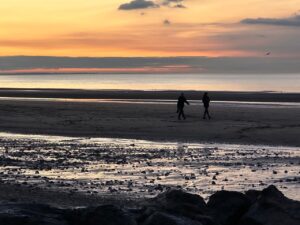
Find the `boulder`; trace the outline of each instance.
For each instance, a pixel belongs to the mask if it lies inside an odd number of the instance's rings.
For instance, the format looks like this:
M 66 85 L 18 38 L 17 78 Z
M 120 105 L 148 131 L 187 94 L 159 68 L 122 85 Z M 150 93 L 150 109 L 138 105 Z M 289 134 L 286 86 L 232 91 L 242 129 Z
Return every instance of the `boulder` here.
M 0 224 L 7 225 L 66 225 L 68 224 L 66 220 L 64 215 L 65 211 L 60 209 L 56 209 L 46 205 L 38 204 L 0 204 Z
M 274 186 L 269 186 L 268 188 L 264 189 L 261 193 L 257 198 L 257 200 L 250 208 L 240 220 L 239 225 L 300 225 L 300 202 L 291 200 L 287 198 Z
M 207 208 L 206 204 L 204 200 L 201 196 L 194 194 L 187 193 L 181 190 L 169 190 L 165 192 L 157 196 L 157 197 L 153 199 L 152 203 L 156 203 L 154 204 L 159 207 L 169 211 L 182 212 L 188 210 L 192 213 L 197 213 L 204 214 L 207 212 Z
M 257 200 L 261 193 L 261 191 L 255 190 L 249 190 L 245 192 L 246 196 L 250 199 L 252 205 L 253 204 L 257 201 Z
M 200 222 L 192 220 L 188 218 L 179 217 L 165 213 L 161 212 L 157 212 L 153 214 L 141 225 L 203 225 Z
M 191 194 L 179 189 L 171 189 L 159 195 L 155 198 L 156 201 L 173 202 L 179 202 L 186 203 L 199 206 L 202 207 L 206 207 L 206 204 L 204 200 L 201 196 L 195 194 Z
M 116 206 L 112 205 L 102 205 L 102 206 L 86 208 L 87 209 L 82 209 L 74 210 L 73 212 L 69 213 L 68 217 L 71 225 L 136 225 L 136 223 L 133 217 L 125 210 Z
M 147 201 L 144 206 L 131 209 L 127 207 L 121 207 L 114 205 L 103 205 L 96 207 L 92 207 L 72 209 L 60 209 L 41 204 L 5 203 L 0 204 L 0 225 L 105 225 L 300 225 L 300 202 L 291 200 L 287 198 L 274 186 L 270 186 L 262 191 L 249 191 L 244 194 L 238 192 L 226 191 L 221 191 L 217 192 L 211 196 L 207 205 L 200 196 L 192 194 L 186 193 L 180 190 L 170 190 L 159 195 L 155 198 Z
M 219 224 L 224 225 L 231 225 L 236 224 L 246 211 L 247 211 L 251 204 L 250 200 L 246 195 L 239 192 L 229 191 L 219 191 L 214 194 L 210 197 L 207 205 L 210 211 L 209 213 Z
M 194 194 L 187 193 L 181 190 L 169 190 L 159 195 L 151 201 L 151 208 L 155 208 L 158 211 L 165 212 L 173 215 L 186 217 L 193 220 L 200 222 L 204 225 L 211 225 L 215 224 L 210 216 L 207 215 L 208 209 L 204 200 L 201 196 Z

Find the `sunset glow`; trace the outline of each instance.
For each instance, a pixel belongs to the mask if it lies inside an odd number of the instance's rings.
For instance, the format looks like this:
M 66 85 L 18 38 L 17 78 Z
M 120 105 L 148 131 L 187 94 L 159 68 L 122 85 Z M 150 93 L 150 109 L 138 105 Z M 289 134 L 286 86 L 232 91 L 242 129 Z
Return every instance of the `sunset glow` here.
M 300 7 L 300 0 L 276 1 L 265 0 L 261 1 L 247 0 L 243 1 L 231 0 L 225 2 L 220 0 L 204 1 L 191 0 L 179 1 L 185 8 L 175 8 L 171 5 L 167 6 L 160 3 L 164 1 L 153 1 L 158 7 L 126 10 L 118 9 L 122 4 L 130 3 L 130 0 L 119 0 L 111 1 L 89 0 L 85 1 L 79 0 L 49 0 L 45 1 L 33 0 L 11 0 L 2 2 L 0 8 L 1 17 L 0 22 L 0 52 L 1 56 L 14 55 L 82 56 L 120 56 L 124 57 L 137 56 L 207 56 L 211 57 L 222 56 L 261 56 L 266 51 L 271 51 L 280 56 L 287 55 L 299 57 L 299 44 L 296 50 L 294 44 L 300 32 L 298 26 L 279 26 L 275 25 L 271 26 L 263 24 L 248 24 L 240 22 L 248 18 L 270 18 L 287 19 L 296 15 Z
M 104 73 L 108 74 L 131 73 L 187 73 L 194 72 L 190 66 L 186 65 L 179 65 L 178 66 L 174 66 L 152 67 L 130 68 L 56 68 L 58 69 L 52 68 L 53 69 L 47 68 L 38 68 L 30 69 L 8 70 L 0 70 L 0 74 L 55 74 L 60 73 L 65 74 L 88 73 Z M 197 70 L 200 72 L 200 69 Z

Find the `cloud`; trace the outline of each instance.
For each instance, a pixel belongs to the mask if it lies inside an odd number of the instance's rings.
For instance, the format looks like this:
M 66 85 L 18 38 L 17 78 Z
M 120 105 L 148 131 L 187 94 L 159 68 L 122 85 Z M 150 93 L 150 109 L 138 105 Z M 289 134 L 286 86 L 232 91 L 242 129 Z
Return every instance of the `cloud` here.
M 156 1 L 148 0 L 132 0 L 131 2 L 127 3 L 125 3 L 119 6 L 119 10 L 136 10 L 141 9 L 156 8 L 160 8 L 160 6 L 164 6 L 172 8 L 186 8 L 183 4 L 184 0 L 163 0 L 162 2 L 158 3 L 154 2 Z
M 287 26 L 300 27 L 300 14 L 295 14 L 294 16 L 283 18 L 247 18 L 241 21 L 241 23 L 246 24 L 270 25 L 277 26 Z
M 39 73 L 43 72 L 60 73 L 64 72 L 91 73 L 140 73 L 158 72 L 184 73 L 188 72 L 201 73 L 201 72 L 217 74 L 232 73 L 240 74 L 259 73 L 283 74 L 286 73 L 300 73 L 299 58 L 268 58 L 265 60 L 259 57 L 215 57 L 211 58 L 207 57 L 131 57 L 115 57 L 111 58 L 103 57 L 38 57 L 26 57 L 22 56 L 16 57 L 0 57 L 0 73 Z
M 168 6 L 172 8 L 186 8 L 183 4 L 184 0 L 164 0 L 162 3 L 163 6 Z
M 159 5 L 152 1 L 144 0 L 132 0 L 131 2 L 123 4 L 119 6 L 119 10 L 134 10 L 141 9 L 154 8 L 158 8 L 159 6 Z

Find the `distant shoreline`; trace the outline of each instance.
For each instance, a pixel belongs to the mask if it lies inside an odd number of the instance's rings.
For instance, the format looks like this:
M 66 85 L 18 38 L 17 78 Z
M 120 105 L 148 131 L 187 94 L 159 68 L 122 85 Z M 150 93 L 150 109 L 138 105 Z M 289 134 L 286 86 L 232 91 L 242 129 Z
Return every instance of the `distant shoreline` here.
M 34 98 L 63 98 L 70 99 L 68 98 L 79 99 L 157 99 L 176 100 L 181 91 L 171 90 L 159 91 L 127 90 L 94 90 L 72 89 L 40 89 L 18 88 L 0 88 L 0 97 L 11 97 Z M 293 102 L 300 103 L 300 93 L 292 93 L 270 92 L 267 91 L 263 92 L 235 91 L 231 92 L 227 91 L 209 91 L 211 98 L 215 101 L 234 101 L 257 102 Z M 185 91 L 184 92 L 188 99 L 193 100 L 200 100 L 204 91 Z

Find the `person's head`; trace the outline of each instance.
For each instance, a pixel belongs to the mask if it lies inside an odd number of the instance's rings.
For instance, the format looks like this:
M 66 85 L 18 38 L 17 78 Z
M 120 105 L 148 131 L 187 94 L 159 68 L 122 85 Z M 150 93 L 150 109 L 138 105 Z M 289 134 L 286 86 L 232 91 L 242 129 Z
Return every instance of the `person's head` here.
M 182 98 L 184 95 L 183 91 L 181 94 Z
M 206 96 L 209 94 L 206 92 L 203 94 Z

